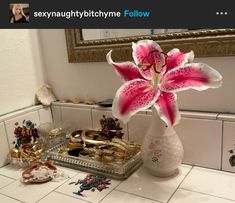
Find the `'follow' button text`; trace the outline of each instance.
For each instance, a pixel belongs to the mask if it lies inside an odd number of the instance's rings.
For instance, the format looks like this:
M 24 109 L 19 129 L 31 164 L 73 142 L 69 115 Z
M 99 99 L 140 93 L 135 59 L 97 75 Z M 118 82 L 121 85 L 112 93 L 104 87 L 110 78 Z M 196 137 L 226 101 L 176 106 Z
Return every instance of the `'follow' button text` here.
M 150 12 L 148 11 L 146 11 L 132 10 L 133 11 L 125 9 L 123 12 L 123 16 L 126 17 L 150 17 Z

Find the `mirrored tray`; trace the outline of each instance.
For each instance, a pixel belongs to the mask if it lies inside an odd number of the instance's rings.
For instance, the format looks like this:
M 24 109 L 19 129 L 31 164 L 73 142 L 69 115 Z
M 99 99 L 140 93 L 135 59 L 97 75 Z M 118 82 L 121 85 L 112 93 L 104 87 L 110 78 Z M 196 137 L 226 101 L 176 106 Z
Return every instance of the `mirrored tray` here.
M 48 150 L 47 151 L 47 159 L 52 160 L 55 164 L 87 172 L 105 176 L 108 177 L 116 179 L 125 179 L 130 176 L 133 172 L 139 168 L 142 164 L 141 154 L 140 151 L 138 152 L 132 157 L 127 161 L 122 164 L 113 162 L 109 163 L 105 163 L 100 161 L 96 161 L 88 158 L 71 156 L 67 154 L 62 154 L 57 152 L 59 148 L 67 146 L 67 141 L 64 142 L 53 147 Z

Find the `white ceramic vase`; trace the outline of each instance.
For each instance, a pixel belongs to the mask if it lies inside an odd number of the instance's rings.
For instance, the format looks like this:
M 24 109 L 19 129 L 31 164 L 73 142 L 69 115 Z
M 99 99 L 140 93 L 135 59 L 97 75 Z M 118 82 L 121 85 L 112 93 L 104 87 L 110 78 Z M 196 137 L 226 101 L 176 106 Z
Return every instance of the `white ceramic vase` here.
M 146 167 L 153 175 L 161 177 L 165 177 L 170 176 L 174 174 L 178 171 L 178 168 L 182 161 L 184 152 L 182 144 L 176 132 L 173 127 L 167 127 L 166 125 L 160 118 L 157 111 L 153 107 L 152 112 L 152 120 L 151 125 L 144 138 L 141 149 L 142 158 L 144 163 L 144 167 Z

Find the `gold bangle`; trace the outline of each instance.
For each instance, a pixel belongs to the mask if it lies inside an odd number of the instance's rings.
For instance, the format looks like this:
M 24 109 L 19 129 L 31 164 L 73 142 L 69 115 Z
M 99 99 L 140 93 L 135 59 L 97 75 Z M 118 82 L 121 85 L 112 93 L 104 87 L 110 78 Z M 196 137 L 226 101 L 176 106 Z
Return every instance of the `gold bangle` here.
M 83 131 L 81 130 L 77 130 L 72 132 L 70 137 L 70 141 L 74 143 L 81 143 L 82 139 L 82 135 Z
M 82 145 L 79 143 L 77 143 L 69 142 L 67 146 L 70 150 L 77 148 L 82 148 Z

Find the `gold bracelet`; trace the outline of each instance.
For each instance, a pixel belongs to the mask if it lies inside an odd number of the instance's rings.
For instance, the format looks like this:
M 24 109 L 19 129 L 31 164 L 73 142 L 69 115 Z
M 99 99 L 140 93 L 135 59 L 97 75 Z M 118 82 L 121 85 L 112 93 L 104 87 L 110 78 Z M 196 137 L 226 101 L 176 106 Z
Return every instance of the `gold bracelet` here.
M 82 136 L 83 130 L 77 130 L 72 132 L 70 137 L 70 141 L 74 143 L 81 143 L 82 139 Z

